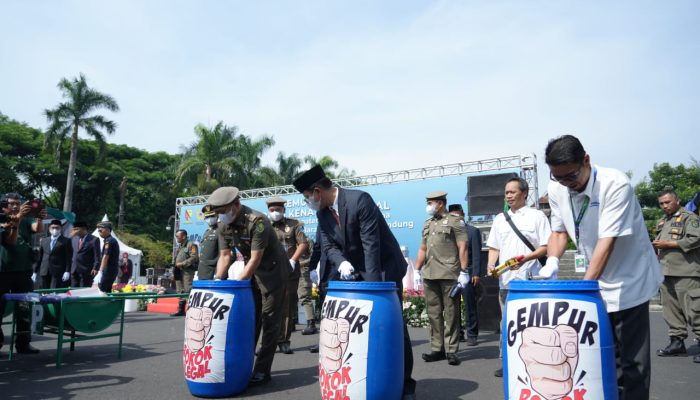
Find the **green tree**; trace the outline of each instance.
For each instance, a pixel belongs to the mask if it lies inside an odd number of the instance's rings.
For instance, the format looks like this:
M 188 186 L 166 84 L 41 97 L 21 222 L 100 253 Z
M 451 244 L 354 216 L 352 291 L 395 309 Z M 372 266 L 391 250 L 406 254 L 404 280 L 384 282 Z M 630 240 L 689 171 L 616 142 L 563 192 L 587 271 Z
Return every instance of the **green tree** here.
M 327 176 L 331 179 L 342 178 L 346 178 L 351 177 L 356 175 L 355 170 L 350 170 L 344 167 L 338 171 L 337 168 L 339 168 L 339 163 L 331 157 L 327 155 L 317 158 L 310 156 L 306 156 L 303 160 L 307 163 L 308 167 L 311 167 L 318 164 L 323 168 Z
M 668 163 L 654 164 L 653 169 L 649 172 L 649 176 L 636 185 L 635 192 L 641 204 L 646 225 L 651 237 L 655 236 L 655 227 L 658 220 L 663 216 L 663 212 L 658 205 L 658 196 L 660 192 L 669 188 L 674 190 L 680 197 L 682 204 L 687 204 L 700 189 L 700 164 L 694 160 L 690 165 L 680 164 L 674 167 Z
M 196 125 L 194 130 L 197 140 L 185 149 L 181 159 L 176 168 L 176 183 L 181 187 L 185 187 L 184 192 L 191 192 L 196 188 L 196 194 L 209 193 L 227 181 L 237 166 L 236 158 L 238 153 L 238 142 L 236 137 L 237 127 L 230 127 L 219 121 L 214 127 L 207 127 L 202 124 Z
M 277 173 L 280 177 L 281 182 L 277 184 L 284 185 L 291 184 L 301 171 L 303 162 L 296 152 L 286 157 L 285 152 L 279 152 L 276 160 L 278 165 Z
M 264 135 L 257 139 L 254 139 L 246 135 L 237 136 L 235 148 L 236 156 L 234 160 L 236 165 L 232 175 L 232 184 L 242 190 L 274 185 L 274 180 L 277 175 L 273 168 L 261 166 L 261 159 L 264 153 L 273 146 L 275 142 L 273 137 Z
M 53 144 L 57 161 L 60 160 L 60 151 L 62 143 L 66 137 L 70 134 L 70 156 L 66 181 L 66 187 L 63 207 L 63 211 L 72 211 L 73 193 L 78 155 L 78 145 L 79 131 L 83 131 L 95 139 L 102 150 L 105 146 L 104 133 L 113 134 L 117 124 L 101 115 L 92 114 L 96 111 L 103 108 L 113 112 L 120 111 L 117 102 L 110 96 L 88 87 L 85 77 L 82 73 L 71 81 L 63 77 L 59 83 L 58 87 L 66 101 L 58 104 L 54 109 L 46 109 L 44 113 L 50 125 L 47 132 L 45 143 L 47 147 Z

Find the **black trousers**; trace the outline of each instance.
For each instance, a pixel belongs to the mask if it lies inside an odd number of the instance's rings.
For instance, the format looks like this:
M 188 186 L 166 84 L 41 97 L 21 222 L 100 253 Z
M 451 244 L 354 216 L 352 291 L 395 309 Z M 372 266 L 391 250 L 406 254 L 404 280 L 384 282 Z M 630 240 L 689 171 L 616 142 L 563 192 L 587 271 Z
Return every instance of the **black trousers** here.
M 40 283 L 41 289 L 68 288 L 70 283 L 71 282 L 62 280 L 62 275 L 52 275 L 50 272 L 49 274 L 40 276 Z
M 462 316 L 466 332 L 466 336 L 469 337 L 477 338 L 479 333 L 478 318 L 478 293 L 481 289 L 480 285 L 475 285 L 470 282 L 462 292 L 462 299 L 464 303 L 464 312 Z
M 9 293 L 25 293 L 34 291 L 34 283 L 31 278 L 32 274 L 31 270 L 25 271 L 8 271 L 0 272 L 0 317 L 4 315 L 5 305 L 4 294 Z M 31 339 L 30 330 L 30 319 L 31 317 L 29 308 L 25 307 L 16 307 L 15 312 L 15 317 L 17 322 L 16 327 L 16 332 L 21 332 L 16 335 L 15 341 L 16 347 L 24 347 L 28 345 Z M 4 334 L 0 328 L 0 343 L 4 343 Z M 14 303 L 17 305 L 20 303 Z
M 650 356 L 650 335 L 649 312 L 649 301 L 635 307 L 617 312 L 608 313 L 613 333 L 613 339 L 615 347 L 619 400 L 649 400 L 651 367 Z
M 91 287 L 93 282 L 93 278 L 94 278 L 91 274 L 91 270 L 82 271 L 76 268 L 76 269 L 71 275 L 71 287 Z

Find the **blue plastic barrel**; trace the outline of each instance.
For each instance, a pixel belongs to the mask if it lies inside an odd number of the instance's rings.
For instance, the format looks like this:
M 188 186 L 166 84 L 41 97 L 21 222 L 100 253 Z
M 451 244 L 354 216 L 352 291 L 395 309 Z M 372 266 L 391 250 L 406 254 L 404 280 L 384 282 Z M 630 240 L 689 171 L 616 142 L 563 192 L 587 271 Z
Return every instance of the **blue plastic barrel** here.
M 331 281 L 328 287 L 328 292 L 322 307 L 319 341 L 319 381 L 322 399 L 375 399 L 388 400 L 399 399 L 402 393 L 404 361 L 403 338 L 403 319 L 395 282 L 351 282 Z
M 188 300 L 188 308 L 185 323 L 185 336 L 183 354 L 184 373 L 186 382 L 192 395 L 203 397 L 227 397 L 243 392 L 247 387 L 252 373 L 254 354 L 255 311 L 251 281 L 223 281 L 199 280 L 194 282 Z
M 502 338 L 505 398 L 514 400 L 575 399 L 598 399 L 613 400 L 618 398 L 616 377 L 614 345 L 610 323 L 599 289 L 598 281 L 512 281 L 504 310 Z

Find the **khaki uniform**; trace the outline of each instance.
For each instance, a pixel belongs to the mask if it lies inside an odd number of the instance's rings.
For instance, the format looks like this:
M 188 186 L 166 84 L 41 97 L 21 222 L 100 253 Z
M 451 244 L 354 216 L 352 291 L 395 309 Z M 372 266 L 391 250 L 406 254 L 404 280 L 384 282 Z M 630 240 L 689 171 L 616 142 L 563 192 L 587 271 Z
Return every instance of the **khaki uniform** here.
M 283 304 L 287 281 L 290 268 L 287 256 L 272 228 L 269 219 L 263 214 L 242 205 L 239 215 L 230 225 L 222 226 L 218 229 L 219 249 L 232 248 L 237 248 L 244 257 L 246 264 L 250 259 L 252 250 L 264 250 L 261 262 L 254 273 L 255 278 L 254 291 L 256 306 L 256 344 L 262 330 L 261 347 L 255 363 L 254 372 L 269 374 L 274 357 L 283 311 Z
M 217 229 L 216 227 L 210 227 L 204 233 L 199 247 L 200 249 L 199 258 L 198 279 L 203 280 L 212 280 L 215 273 L 219 255 L 219 245 Z
M 677 249 L 667 249 L 659 250 L 659 258 L 665 278 L 661 288 L 661 295 L 663 307 L 663 315 L 669 327 L 669 335 L 685 339 L 688 335 L 687 328 L 689 324 L 696 336 L 700 337 L 700 217 L 690 212 L 684 208 L 680 208 L 677 212 L 670 216 L 660 219 L 657 225 L 657 240 L 675 240 L 681 248 Z
M 468 240 L 466 227 L 463 219 L 447 214 L 433 216 L 425 222 L 422 232 L 422 244 L 426 245 L 425 263 L 421 270 L 424 283 L 424 292 L 430 325 L 431 341 L 431 350 L 437 352 L 457 353 L 458 348 L 460 323 L 459 296 L 453 299 L 448 295 L 456 283 L 461 269 L 457 242 L 464 242 Z
M 176 288 L 178 293 L 189 293 L 192 287 L 192 282 L 198 267 L 199 258 L 197 245 L 196 245 L 188 240 L 178 247 L 175 260 L 176 268 L 179 268 L 181 273 L 182 279 L 176 281 Z M 180 304 L 185 304 L 187 300 L 186 298 L 180 298 L 179 300 Z M 185 264 L 183 266 L 177 267 L 179 263 Z
M 307 321 L 311 321 L 316 319 L 313 305 L 312 292 L 313 284 L 310 275 L 311 268 L 315 269 L 316 266 L 310 266 L 310 260 L 312 244 L 309 241 L 307 251 L 302 256 L 300 263 L 300 278 L 297 292 L 300 304 L 304 307 L 305 316 Z
M 301 273 L 298 261 L 294 270 L 289 275 L 287 283 L 286 294 L 284 304 L 284 311 L 278 343 L 290 343 L 290 339 L 294 326 L 294 319 L 296 315 L 298 299 L 297 291 Z M 273 222 L 272 226 L 280 243 L 281 243 L 286 252 L 289 261 L 299 246 L 308 242 L 304 232 L 304 224 L 296 219 L 284 218 L 277 222 Z M 288 264 L 291 272 L 291 265 Z

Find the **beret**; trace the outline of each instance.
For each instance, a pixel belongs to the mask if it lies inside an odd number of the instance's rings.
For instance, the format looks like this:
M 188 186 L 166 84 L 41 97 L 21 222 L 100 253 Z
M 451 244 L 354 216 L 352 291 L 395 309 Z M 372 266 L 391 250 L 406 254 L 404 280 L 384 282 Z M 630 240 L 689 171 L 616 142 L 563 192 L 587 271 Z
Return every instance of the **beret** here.
M 223 206 L 227 205 L 231 203 L 237 198 L 239 193 L 239 189 L 235 187 L 229 186 L 227 187 L 222 187 L 217 189 L 208 197 L 207 204 L 214 208 Z

